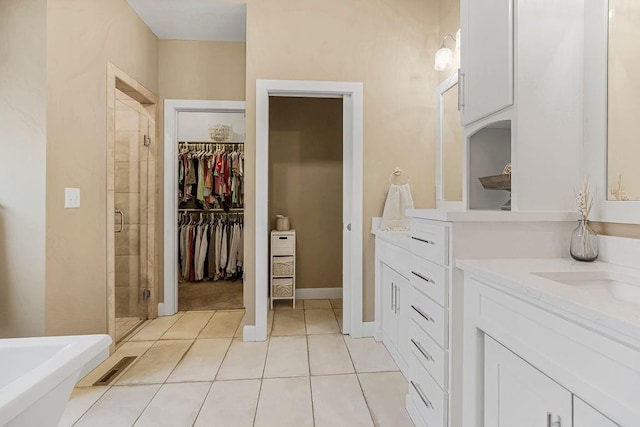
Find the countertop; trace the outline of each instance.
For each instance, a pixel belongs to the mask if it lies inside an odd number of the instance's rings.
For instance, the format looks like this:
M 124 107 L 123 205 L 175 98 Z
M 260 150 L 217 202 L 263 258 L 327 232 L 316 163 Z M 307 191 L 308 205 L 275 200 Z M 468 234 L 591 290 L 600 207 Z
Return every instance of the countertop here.
M 469 221 L 473 222 L 488 221 L 512 221 L 516 222 L 539 221 L 577 221 L 578 217 L 577 212 L 567 211 L 512 211 L 490 210 L 457 210 L 435 209 L 409 209 L 405 212 L 408 217 L 415 218 L 455 222 L 462 222 Z
M 562 315 L 568 313 L 602 328 L 612 335 L 632 338 L 635 345 L 640 345 L 640 305 L 616 299 L 613 294 L 605 289 L 596 289 L 579 285 L 569 285 L 531 274 L 550 272 L 608 272 L 624 276 L 634 283 L 640 283 L 640 270 L 602 262 L 585 263 L 567 259 L 485 259 L 481 260 L 457 260 L 456 266 L 468 273 L 487 279 L 511 292 Z
M 372 232 L 376 237 L 376 239 L 380 239 L 387 242 L 406 250 L 410 252 L 410 235 L 408 231 L 383 231 L 377 230 Z

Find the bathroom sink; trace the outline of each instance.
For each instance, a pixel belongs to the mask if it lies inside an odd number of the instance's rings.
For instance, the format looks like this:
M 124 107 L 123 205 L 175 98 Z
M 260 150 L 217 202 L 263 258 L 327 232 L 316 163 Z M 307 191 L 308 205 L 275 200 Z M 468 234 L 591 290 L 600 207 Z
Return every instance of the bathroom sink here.
M 640 305 L 640 278 L 630 276 L 626 276 L 618 273 L 603 271 L 593 271 L 591 272 L 546 272 L 532 273 L 533 275 L 567 285 L 572 286 L 579 287 L 592 293 L 594 297 L 603 297 L 610 296 L 617 300 L 638 305 Z

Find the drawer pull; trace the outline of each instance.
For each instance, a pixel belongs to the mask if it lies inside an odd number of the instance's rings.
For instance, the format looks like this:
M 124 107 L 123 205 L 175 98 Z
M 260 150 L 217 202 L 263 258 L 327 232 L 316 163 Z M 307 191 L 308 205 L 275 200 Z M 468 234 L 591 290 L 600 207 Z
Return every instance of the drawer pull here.
M 432 356 L 425 350 L 419 342 L 417 342 L 413 339 L 411 339 L 411 341 L 414 345 L 420 352 L 428 361 L 434 362 L 434 360 Z
M 280 240 L 286 240 L 289 238 L 285 236 L 281 236 L 277 238 Z
M 411 236 L 412 239 L 428 244 L 433 245 L 437 244 L 434 241 L 430 240 L 422 239 L 417 237 Z
M 418 308 L 413 305 L 410 306 L 421 316 L 426 320 L 431 322 L 435 323 L 435 321 L 432 317 L 428 315 Z
M 434 280 L 423 275 L 414 271 L 412 271 L 412 274 L 421 279 L 429 283 L 435 284 L 435 282 Z
M 410 381 L 410 382 L 412 386 L 418 394 L 421 399 L 426 406 L 432 409 L 434 409 L 433 405 L 431 402 L 425 395 L 422 391 L 419 385 L 418 385 L 412 381 Z

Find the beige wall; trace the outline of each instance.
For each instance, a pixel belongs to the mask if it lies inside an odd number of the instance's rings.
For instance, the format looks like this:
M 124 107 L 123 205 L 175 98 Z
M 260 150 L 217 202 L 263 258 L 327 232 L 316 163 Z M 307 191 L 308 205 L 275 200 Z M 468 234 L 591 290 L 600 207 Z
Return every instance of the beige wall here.
M 46 136 L 46 0 L 0 0 L 0 228 L 0 338 L 25 336 L 42 335 L 44 331 L 45 268 L 45 210 Z
M 410 174 L 415 204 L 421 208 L 434 207 L 434 90 L 438 79 L 432 65 L 438 37 L 438 0 L 327 0 L 320 2 L 313 0 L 249 0 L 247 8 L 247 102 L 246 191 L 247 197 L 245 263 L 247 282 L 247 301 L 254 301 L 255 247 L 254 197 L 255 193 L 255 79 L 290 79 L 364 82 L 364 88 L 364 298 L 364 321 L 371 321 L 374 317 L 374 239 L 370 232 L 370 219 L 381 214 L 390 174 L 395 166 L 401 167 Z M 246 312 L 249 323 L 254 321 L 253 303 Z
M 309 288 L 342 287 L 342 116 L 342 99 L 296 98 L 272 97 L 270 101 L 269 118 L 270 122 L 269 147 L 269 216 L 272 222 L 271 229 L 275 228 L 275 215 L 282 214 L 289 216 L 296 231 L 297 246 L 296 255 L 296 288 Z
M 49 0 L 47 11 L 47 72 L 48 82 L 47 105 L 47 169 L 46 200 L 47 209 L 46 252 L 46 334 L 104 333 L 107 329 L 106 298 L 106 150 L 106 80 L 107 60 L 113 63 L 154 93 L 158 91 L 158 40 L 124 0 L 85 0 L 81 2 L 70 0 Z M 63 194 L 65 186 L 81 188 L 81 209 L 63 209 Z
M 160 134 L 158 152 L 161 157 L 163 152 L 164 99 L 228 100 L 244 101 L 246 78 L 245 68 L 246 60 L 245 43 L 237 42 L 218 42 L 171 40 L 160 40 L 158 54 L 158 88 L 160 100 Z M 159 301 L 163 301 L 164 288 L 163 283 L 163 230 L 162 226 L 157 229 L 159 234 L 156 263 L 159 267 L 157 272 L 158 276 Z M 164 194 L 162 162 L 158 162 L 159 192 L 158 206 L 163 207 Z M 163 224 L 163 210 L 158 208 L 157 224 Z

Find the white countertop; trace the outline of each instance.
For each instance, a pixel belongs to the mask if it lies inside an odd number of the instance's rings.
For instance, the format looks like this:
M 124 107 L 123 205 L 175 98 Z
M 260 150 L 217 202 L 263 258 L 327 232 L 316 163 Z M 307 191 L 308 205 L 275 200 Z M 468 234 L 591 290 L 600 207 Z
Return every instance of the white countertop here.
M 531 273 L 558 272 L 569 272 L 573 273 L 602 271 L 623 275 L 640 281 L 640 270 L 601 262 L 587 263 L 579 262 L 569 259 L 484 259 L 482 260 L 458 260 L 456 266 L 465 271 L 465 275 L 470 273 L 486 279 L 508 290 L 560 314 L 568 313 L 606 329 L 609 333 L 633 338 L 636 345 L 640 345 L 640 305 L 619 300 L 603 289 L 595 289 L 585 286 L 564 284 L 553 280 L 537 276 Z
M 406 212 L 407 217 L 442 221 L 459 222 L 471 221 L 475 222 L 482 221 L 518 221 L 522 222 L 533 221 L 575 221 L 579 218 L 576 212 L 568 211 L 512 211 L 490 210 L 456 210 L 434 209 L 408 209 Z
M 377 230 L 372 232 L 377 238 L 385 241 L 401 248 L 410 251 L 410 236 L 408 231 L 383 231 Z

